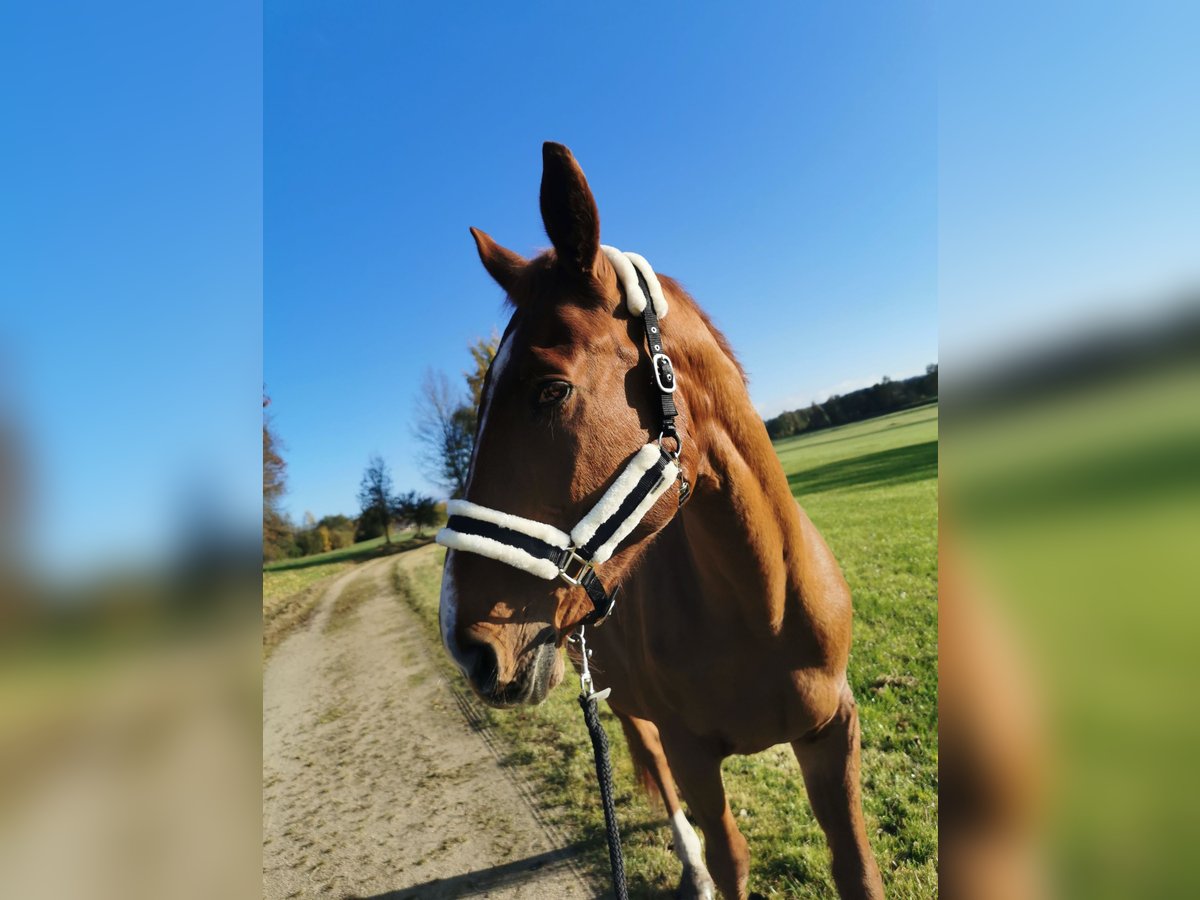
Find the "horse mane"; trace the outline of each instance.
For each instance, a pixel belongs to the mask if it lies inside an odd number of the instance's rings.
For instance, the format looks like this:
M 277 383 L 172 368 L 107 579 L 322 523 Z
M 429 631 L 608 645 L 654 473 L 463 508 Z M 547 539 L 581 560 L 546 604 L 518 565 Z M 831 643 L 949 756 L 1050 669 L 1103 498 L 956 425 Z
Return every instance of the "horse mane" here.
M 677 303 L 681 301 L 687 305 L 699 318 L 720 350 L 736 368 L 742 380 L 744 386 L 748 386 L 749 380 L 745 370 L 725 335 L 716 326 L 709 315 L 691 296 L 676 279 L 657 273 L 661 284 L 671 293 L 673 302 Z

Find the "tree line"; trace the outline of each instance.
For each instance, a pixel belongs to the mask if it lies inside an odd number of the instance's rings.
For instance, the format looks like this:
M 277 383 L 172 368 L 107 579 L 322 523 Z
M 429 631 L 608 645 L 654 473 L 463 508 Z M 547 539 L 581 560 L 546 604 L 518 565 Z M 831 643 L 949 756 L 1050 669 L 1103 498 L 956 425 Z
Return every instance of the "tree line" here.
M 772 441 L 807 432 L 858 421 L 897 411 L 938 399 L 938 364 L 929 364 L 924 374 L 897 381 L 885 377 L 875 385 L 842 395 L 833 395 L 822 403 L 814 402 L 807 407 L 784 412 L 764 421 Z

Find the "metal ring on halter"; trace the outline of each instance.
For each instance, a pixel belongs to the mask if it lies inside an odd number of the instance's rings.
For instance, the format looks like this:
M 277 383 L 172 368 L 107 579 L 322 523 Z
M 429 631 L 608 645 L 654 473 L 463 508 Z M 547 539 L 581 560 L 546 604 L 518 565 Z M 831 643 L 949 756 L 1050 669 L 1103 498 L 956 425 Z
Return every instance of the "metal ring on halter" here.
M 593 567 L 591 560 L 580 556 L 575 552 L 576 548 L 572 546 L 564 551 L 564 558 L 559 564 L 558 577 L 572 585 L 579 586 L 585 576 Z M 571 566 L 575 566 L 575 573 L 571 572 Z
M 676 448 L 674 452 L 666 451 L 671 457 L 673 461 L 678 461 L 680 457 L 682 448 L 682 439 L 677 432 L 667 435 L 664 431 L 660 431 L 657 441 L 659 448 L 663 450 L 663 441 L 664 437 L 674 438 L 676 442 Z

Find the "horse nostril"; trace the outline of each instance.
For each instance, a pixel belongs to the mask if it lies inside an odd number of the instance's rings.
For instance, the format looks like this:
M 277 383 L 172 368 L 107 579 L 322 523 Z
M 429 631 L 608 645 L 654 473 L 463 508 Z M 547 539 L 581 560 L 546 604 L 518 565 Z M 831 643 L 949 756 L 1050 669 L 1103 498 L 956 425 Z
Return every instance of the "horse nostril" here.
M 469 677 L 481 693 L 486 694 L 492 693 L 496 685 L 498 674 L 498 662 L 496 653 L 491 645 L 483 642 L 469 642 L 463 648 L 463 662 Z

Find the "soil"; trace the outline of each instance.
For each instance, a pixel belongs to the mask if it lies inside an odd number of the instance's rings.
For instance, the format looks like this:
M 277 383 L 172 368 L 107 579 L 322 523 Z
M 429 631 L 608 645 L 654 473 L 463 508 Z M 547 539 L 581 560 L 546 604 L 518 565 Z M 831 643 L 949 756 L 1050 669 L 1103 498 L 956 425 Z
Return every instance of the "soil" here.
M 445 650 L 430 641 L 414 614 L 390 589 L 391 566 L 427 563 L 434 547 L 363 564 L 331 581 L 309 621 L 274 650 L 263 676 L 263 893 L 267 900 L 302 897 L 409 898 L 472 897 L 519 898 L 585 898 L 604 893 L 577 869 L 576 849 L 538 817 L 528 785 L 501 762 L 486 733 L 472 720 L 470 700 L 445 677 L 436 656 Z M 348 589 L 362 600 L 349 608 L 336 600 Z

